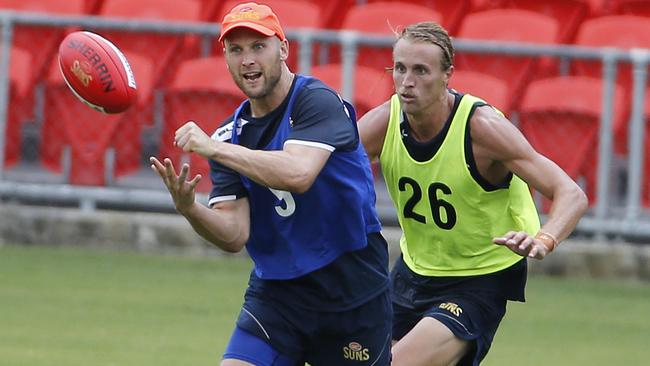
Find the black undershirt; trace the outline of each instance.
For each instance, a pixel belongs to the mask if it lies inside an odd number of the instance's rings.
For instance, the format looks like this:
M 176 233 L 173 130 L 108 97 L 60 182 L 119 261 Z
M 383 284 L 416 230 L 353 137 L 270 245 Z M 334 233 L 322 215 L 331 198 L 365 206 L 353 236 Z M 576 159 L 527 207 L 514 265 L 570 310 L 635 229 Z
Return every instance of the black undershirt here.
M 419 162 L 424 162 L 430 160 L 436 153 L 439 149 L 447 134 L 461 100 L 461 94 L 451 92 L 454 96 L 454 103 L 450 114 L 441 131 L 429 141 L 421 142 L 416 140 L 412 135 L 410 126 L 406 114 L 403 112 L 403 120 L 400 124 L 400 130 L 404 144 L 411 157 Z
M 440 148 L 447 135 L 463 95 L 450 90 L 454 97 L 454 103 L 450 113 L 441 131 L 431 139 L 427 141 L 421 142 L 417 140 L 412 136 L 411 129 L 407 116 L 403 112 L 403 120 L 400 124 L 400 131 L 404 145 L 411 157 L 418 162 L 425 162 L 433 158 Z M 512 177 L 512 173 L 508 174 L 503 181 L 497 184 L 493 184 L 488 181 L 479 173 L 473 152 L 470 133 L 470 120 L 476 108 L 488 105 L 484 103 L 477 103 L 473 105 L 466 122 L 467 123 L 465 135 L 465 158 L 470 172 L 475 181 L 486 191 L 492 191 L 504 188 L 508 188 Z

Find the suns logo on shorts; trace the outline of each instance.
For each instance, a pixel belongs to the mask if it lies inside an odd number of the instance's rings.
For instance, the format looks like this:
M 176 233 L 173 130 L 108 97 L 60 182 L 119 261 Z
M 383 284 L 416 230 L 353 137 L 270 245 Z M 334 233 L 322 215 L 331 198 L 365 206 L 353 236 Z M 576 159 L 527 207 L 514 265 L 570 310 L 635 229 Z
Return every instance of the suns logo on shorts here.
M 344 358 L 349 360 L 356 361 L 366 361 L 370 359 L 369 349 L 365 348 L 360 344 L 356 342 L 350 342 L 348 345 L 343 347 L 343 354 Z
M 439 308 L 449 311 L 457 317 L 463 312 L 462 308 L 457 305 L 457 304 L 449 302 L 445 303 L 439 304 Z

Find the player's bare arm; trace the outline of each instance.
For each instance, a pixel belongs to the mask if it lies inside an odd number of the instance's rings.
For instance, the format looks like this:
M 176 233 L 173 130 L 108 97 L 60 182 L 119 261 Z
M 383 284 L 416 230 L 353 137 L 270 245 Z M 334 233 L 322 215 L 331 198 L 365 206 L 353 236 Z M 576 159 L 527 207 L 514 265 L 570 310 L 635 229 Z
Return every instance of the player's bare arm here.
M 331 152 L 325 149 L 297 144 L 286 144 L 282 151 L 273 151 L 253 150 L 234 144 L 213 140 L 193 122 L 190 121 L 177 130 L 175 137 L 176 144 L 186 152 L 195 152 L 207 158 L 212 159 L 246 176 L 261 185 L 280 190 L 298 193 L 303 193 L 309 189 L 329 158 Z
M 220 202 L 209 208 L 197 202 L 195 198 L 195 189 L 202 176 L 197 175 L 188 181 L 190 168 L 188 164 L 183 165 L 178 175 L 169 157 L 162 162 L 152 156 L 150 160 L 152 169 L 158 173 L 172 196 L 176 210 L 185 217 L 199 235 L 224 251 L 233 252 L 239 252 L 248 240 L 250 223 L 248 198 L 243 198 L 236 200 Z
M 382 150 L 390 115 L 390 100 L 381 105 L 372 109 L 363 116 L 358 122 L 358 126 L 361 140 L 369 158 L 372 161 L 378 158 Z
M 495 238 L 495 243 L 505 245 L 519 254 L 541 259 L 560 241 L 566 238 L 573 230 L 587 208 L 587 199 L 583 191 L 563 170 L 552 161 L 535 151 L 519 130 L 506 119 L 497 113 L 489 106 L 478 108 L 470 121 L 473 150 L 479 171 L 488 181 L 495 183 L 505 178 L 507 172 L 512 172 L 552 201 L 548 220 L 537 235 L 533 236 L 522 232 L 510 232 L 499 238 Z

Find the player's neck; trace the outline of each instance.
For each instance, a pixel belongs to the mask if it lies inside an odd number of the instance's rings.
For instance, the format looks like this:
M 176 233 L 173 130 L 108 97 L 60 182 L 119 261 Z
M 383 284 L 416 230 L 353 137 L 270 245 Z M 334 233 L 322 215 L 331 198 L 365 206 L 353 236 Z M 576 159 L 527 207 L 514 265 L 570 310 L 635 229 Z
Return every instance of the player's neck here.
M 283 70 L 280 79 L 271 92 L 262 98 L 254 99 L 250 99 L 250 103 L 252 116 L 258 118 L 266 115 L 274 110 L 281 105 L 289 93 L 295 76 L 295 74 L 291 73 L 287 67 L 283 64 Z
M 443 128 L 453 108 L 454 100 L 454 95 L 446 91 L 443 96 L 435 101 L 418 113 L 411 114 L 407 113 L 408 122 L 411 130 L 412 137 L 419 141 L 424 142 L 433 139 Z

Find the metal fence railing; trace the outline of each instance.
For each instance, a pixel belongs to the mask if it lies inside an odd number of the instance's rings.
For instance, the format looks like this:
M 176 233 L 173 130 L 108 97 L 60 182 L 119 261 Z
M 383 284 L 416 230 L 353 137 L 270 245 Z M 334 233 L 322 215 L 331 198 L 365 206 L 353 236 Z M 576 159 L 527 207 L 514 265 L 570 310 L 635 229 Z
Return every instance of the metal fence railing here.
M 650 59 L 650 51 L 642 49 L 628 51 L 610 48 L 592 48 L 563 45 L 538 45 L 456 39 L 454 43 L 457 53 L 547 57 L 563 60 L 594 60 L 602 62 L 604 84 L 598 142 L 597 194 L 598 199 L 591 211 L 580 223 L 579 230 L 587 233 L 650 237 L 650 221 L 641 203 L 644 159 L 644 137 L 645 131 L 644 104 Z M 14 174 L 13 168 L 4 167 L 6 136 L 3 132 L 0 136 L 0 199 L 75 204 L 88 209 L 101 205 L 141 208 L 155 210 L 173 210 L 172 203 L 162 185 L 151 175 L 150 183 L 137 185 L 117 184 L 95 187 L 72 185 L 60 179 L 49 185 L 38 175 Z M 62 28 L 77 27 L 93 31 L 116 30 L 138 33 L 142 32 L 175 35 L 194 35 L 199 37 L 203 54 L 209 54 L 212 41 L 219 33 L 219 25 L 214 23 L 163 22 L 109 18 L 90 16 L 59 16 L 1 11 L 0 80 L 0 131 L 5 131 L 11 106 L 10 102 L 9 71 L 12 41 L 16 26 L 45 26 Z M 299 44 L 298 72 L 309 74 L 313 66 L 314 44 L 340 46 L 342 78 L 341 93 L 344 98 L 352 99 L 355 89 L 354 76 L 359 46 L 391 47 L 394 37 L 342 31 L 303 29 L 288 29 L 287 36 Z M 614 92 L 617 79 L 617 70 L 620 63 L 632 64 L 634 86 L 632 96 L 626 161 L 622 161 L 625 185 L 620 188 L 612 168 L 616 159 L 613 147 Z M 387 222 L 396 222 L 392 211 L 386 207 L 380 209 Z M 157 97 L 153 120 L 160 119 L 164 109 Z M 615 187 L 624 193 L 620 199 L 616 196 Z M 148 131 L 159 130 L 159 120 Z M 26 169 L 42 170 L 36 163 Z M 142 168 L 146 171 L 147 165 L 143 161 Z

